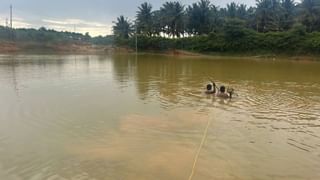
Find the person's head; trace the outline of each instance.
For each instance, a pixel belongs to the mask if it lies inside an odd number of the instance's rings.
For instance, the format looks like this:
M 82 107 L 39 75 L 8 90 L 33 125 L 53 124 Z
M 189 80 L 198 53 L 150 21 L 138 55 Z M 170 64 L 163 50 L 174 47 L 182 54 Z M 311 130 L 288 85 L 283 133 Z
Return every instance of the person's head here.
M 223 93 L 225 93 L 226 90 L 225 86 L 221 86 L 220 88 L 220 92 Z
M 207 90 L 210 91 L 211 91 L 215 92 L 216 88 L 216 84 L 214 83 L 209 83 L 207 86 Z

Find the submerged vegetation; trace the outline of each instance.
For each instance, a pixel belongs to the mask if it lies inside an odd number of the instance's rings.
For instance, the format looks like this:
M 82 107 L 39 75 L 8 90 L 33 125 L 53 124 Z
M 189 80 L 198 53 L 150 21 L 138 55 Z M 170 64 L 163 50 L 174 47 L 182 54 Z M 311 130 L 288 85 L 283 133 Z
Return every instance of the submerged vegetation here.
M 297 3 L 293 0 L 256 0 L 256 7 L 249 7 L 244 4 L 229 3 L 225 8 L 217 7 L 208 0 L 202 0 L 187 6 L 186 6 L 177 1 L 167 2 L 162 5 L 159 10 L 152 10 L 152 5 L 146 2 L 139 7 L 134 21 L 129 20 L 123 16 L 119 17 L 113 26 L 113 30 L 115 38 L 115 43 L 120 46 L 128 46 L 134 49 L 136 36 L 138 40 L 138 48 L 142 50 L 159 50 L 178 49 L 209 53 L 212 52 L 225 52 L 258 53 L 262 52 L 271 53 L 315 54 L 320 53 L 320 0 L 304 0 L 300 3 Z

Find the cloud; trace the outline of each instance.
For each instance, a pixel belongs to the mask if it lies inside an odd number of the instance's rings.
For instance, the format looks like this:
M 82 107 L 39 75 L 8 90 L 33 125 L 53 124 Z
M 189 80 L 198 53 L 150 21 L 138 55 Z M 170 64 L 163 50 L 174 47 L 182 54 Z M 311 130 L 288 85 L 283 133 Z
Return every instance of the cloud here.
M 65 31 L 76 32 L 84 34 L 88 31 L 91 36 L 95 36 L 112 34 L 112 24 L 108 24 L 94 21 L 88 21 L 80 19 L 71 18 L 61 19 L 48 19 L 50 18 L 39 20 L 32 20 L 30 19 L 26 20 L 23 18 L 16 16 L 13 20 L 13 27 L 16 28 L 33 28 L 37 29 L 41 27 L 45 27 L 49 29 L 53 29 L 59 31 Z M 6 22 L 6 18 L 2 18 L 5 16 L 0 16 L 0 19 L 1 25 L 5 26 Z
M 33 25 L 29 23 L 22 18 L 18 17 L 14 17 L 16 18 L 13 18 L 13 27 L 18 28 L 31 28 L 32 26 Z
M 66 19 L 42 19 L 42 21 L 45 25 L 45 27 L 55 29 L 61 31 L 75 31 L 80 33 L 84 33 L 88 32 L 92 35 L 95 36 L 102 35 L 111 34 L 111 25 L 105 24 L 98 22 L 87 21 L 80 19 L 74 19 L 68 18 Z
M 29 23 L 22 18 L 20 17 L 14 17 L 13 20 L 13 27 L 16 28 L 28 28 L 32 27 L 32 24 Z M 6 24 L 6 20 L 9 24 L 10 23 L 9 20 L 9 18 L 4 18 L 0 17 L 0 19 L 1 25 L 5 26 Z
M 79 19 L 69 19 L 59 20 L 43 19 L 42 21 L 46 23 L 52 24 L 65 25 L 69 25 L 73 26 L 75 25 L 91 27 L 105 27 L 108 25 L 97 22 L 91 22 Z

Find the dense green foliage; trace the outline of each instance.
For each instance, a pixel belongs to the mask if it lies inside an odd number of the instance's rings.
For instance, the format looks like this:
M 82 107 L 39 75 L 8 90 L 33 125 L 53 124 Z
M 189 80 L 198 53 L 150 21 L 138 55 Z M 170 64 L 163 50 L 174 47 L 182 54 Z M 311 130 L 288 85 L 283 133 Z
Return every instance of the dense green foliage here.
M 100 36 L 96 37 L 91 37 L 88 32 L 84 35 L 80 33 L 66 32 L 59 32 L 57 31 L 44 28 L 43 27 L 39 29 L 15 29 L 11 30 L 10 28 L 0 26 L 0 40 L 5 41 L 25 42 L 38 43 L 90 43 L 102 45 L 108 45 L 113 44 L 113 36 L 108 36 L 104 37 Z
M 192 50 L 198 52 L 246 52 L 309 53 L 320 53 L 320 0 L 304 0 L 300 3 L 297 3 L 293 0 L 256 0 L 256 7 L 248 7 L 244 4 L 229 3 L 225 8 L 220 8 L 214 5 L 208 0 L 202 0 L 186 7 L 177 1 L 169 2 L 164 3 L 160 10 L 152 11 L 152 5 L 148 3 L 143 3 L 138 9 L 136 19 L 133 23 L 122 16 L 119 18 L 114 27 L 114 34 L 118 38 L 116 42 L 119 45 L 126 45 L 135 48 L 135 38 L 137 34 L 138 44 L 138 48 L 143 49 L 161 50 L 172 49 L 179 49 Z M 119 26 L 124 23 L 126 26 Z M 133 33 L 135 28 L 137 33 Z
M 298 27 L 288 32 L 279 32 L 259 33 L 252 30 L 244 29 L 230 30 L 229 33 L 211 33 L 207 35 L 200 35 L 198 36 L 181 38 L 177 39 L 161 37 L 150 37 L 143 35 L 138 35 L 138 48 L 144 50 L 162 50 L 179 49 L 202 53 L 219 52 L 250 53 L 275 53 L 296 54 L 309 53 L 316 54 L 320 53 L 320 32 L 306 33 L 305 29 L 299 29 L 302 27 Z M 128 39 L 128 45 L 134 48 L 135 46 L 135 38 Z M 236 38 L 231 38 L 232 34 L 234 34 Z

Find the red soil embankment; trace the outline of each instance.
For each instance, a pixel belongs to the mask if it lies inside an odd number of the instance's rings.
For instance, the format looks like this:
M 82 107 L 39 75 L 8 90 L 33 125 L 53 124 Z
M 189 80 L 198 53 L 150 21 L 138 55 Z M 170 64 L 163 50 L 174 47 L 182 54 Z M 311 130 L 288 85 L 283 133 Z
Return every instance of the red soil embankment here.
M 67 43 L 65 44 L 61 43 L 57 44 L 35 43 L 31 43 L 11 42 L 0 42 L 0 53 L 13 53 L 34 52 L 45 52 L 66 53 L 81 53 L 100 53 L 113 52 L 114 48 L 110 46 L 96 45 L 81 43 L 75 44 Z
M 19 51 L 19 47 L 14 43 L 10 42 L 0 42 L 0 53 L 10 53 Z

